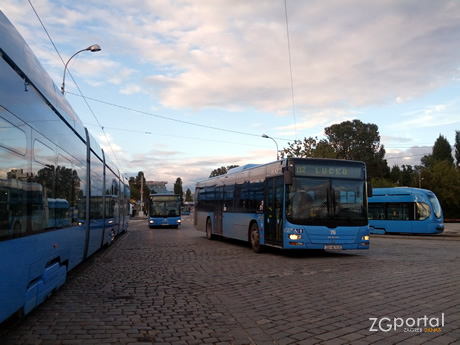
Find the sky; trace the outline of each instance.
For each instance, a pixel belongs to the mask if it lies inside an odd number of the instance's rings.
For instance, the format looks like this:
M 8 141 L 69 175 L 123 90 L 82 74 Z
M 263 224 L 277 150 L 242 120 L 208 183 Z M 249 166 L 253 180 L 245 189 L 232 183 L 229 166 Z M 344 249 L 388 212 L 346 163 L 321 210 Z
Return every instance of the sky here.
M 377 125 L 389 166 L 418 165 L 422 156 L 432 153 L 433 142 L 442 134 L 453 147 L 455 140 L 455 131 L 460 129 L 460 1 L 434 0 L 170 0 L 119 0 L 104 1 L 1 0 L 0 8 L 23 36 L 55 83 L 61 87 L 65 62 L 76 52 L 93 44 L 101 45 L 101 52 L 81 52 L 70 61 L 66 75 L 65 96 L 85 125 L 127 178 L 143 171 L 147 180 L 166 181 L 170 191 L 178 177 L 182 179 L 184 191 L 189 188 L 193 191 L 196 181 L 207 178 L 213 170 L 222 166 L 265 163 L 275 160 L 277 147 L 281 150 L 296 140 L 312 137 L 325 138 L 324 129 L 334 124 L 356 119 Z

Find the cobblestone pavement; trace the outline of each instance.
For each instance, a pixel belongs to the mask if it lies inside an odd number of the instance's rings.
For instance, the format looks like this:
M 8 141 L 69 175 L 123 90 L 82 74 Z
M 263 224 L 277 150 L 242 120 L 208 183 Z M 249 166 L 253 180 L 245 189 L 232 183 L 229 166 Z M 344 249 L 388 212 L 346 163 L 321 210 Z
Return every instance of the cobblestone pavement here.
M 0 344 L 129 344 L 136 345 L 159 344 L 189 345 L 198 344 L 394 344 L 460 344 L 460 241 L 398 237 L 372 237 L 370 251 L 319 252 L 285 252 L 272 250 L 256 255 L 246 244 L 225 240 L 208 241 L 203 234 L 193 229 L 190 216 L 180 229 L 148 229 L 146 220 L 134 220 L 128 233 L 117 240 L 114 245 L 98 253 L 70 275 L 67 283 L 19 324 L 0 330 Z

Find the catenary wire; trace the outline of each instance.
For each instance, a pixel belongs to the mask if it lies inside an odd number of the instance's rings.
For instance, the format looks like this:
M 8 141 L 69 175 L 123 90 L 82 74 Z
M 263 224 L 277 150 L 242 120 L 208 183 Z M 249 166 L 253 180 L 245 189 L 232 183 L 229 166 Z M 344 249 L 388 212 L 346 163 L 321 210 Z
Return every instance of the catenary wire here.
M 110 141 L 108 138 L 107 134 L 105 133 L 104 128 L 100 123 L 96 115 L 90 106 L 87 100 L 83 94 L 82 94 L 81 90 L 70 72 L 67 67 L 67 70 L 70 76 L 78 90 L 81 96 L 84 100 L 88 108 L 98 124 L 102 131 L 112 153 L 120 168 L 122 166 L 118 160 L 118 159 L 114 151 Z M 31 1 L 32 0 L 28 0 L 29 3 L 31 7 L 38 19 L 41 25 L 48 37 L 50 41 L 58 55 L 65 67 L 65 63 L 55 44 L 47 30 L 38 13 L 35 9 Z
M 232 133 L 244 135 L 258 137 L 262 136 L 259 134 L 250 133 L 238 131 L 222 128 L 201 124 L 183 120 L 171 118 L 164 116 L 144 111 L 125 106 L 116 104 L 101 100 L 85 96 L 70 92 L 65 92 L 67 93 L 76 96 L 85 98 L 103 104 L 108 105 L 130 111 L 149 116 L 160 118 L 165 120 L 172 121 L 189 125 L 210 129 Z M 283 138 L 273 137 L 274 139 L 287 141 L 291 141 L 294 139 L 289 139 Z

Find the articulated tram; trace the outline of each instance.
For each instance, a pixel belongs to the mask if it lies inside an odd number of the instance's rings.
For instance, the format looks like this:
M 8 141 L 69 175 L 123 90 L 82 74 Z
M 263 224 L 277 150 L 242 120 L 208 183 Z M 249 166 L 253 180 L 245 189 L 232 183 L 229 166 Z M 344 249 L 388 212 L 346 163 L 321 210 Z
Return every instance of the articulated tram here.
M 0 323 L 15 314 L 27 314 L 46 299 L 53 291 L 65 283 L 68 272 L 102 247 L 110 244 L 117 235 L 127 230 L 129 218 L 129 185 L 90 134 L 21 36 L 0 10 L 0 269 Z

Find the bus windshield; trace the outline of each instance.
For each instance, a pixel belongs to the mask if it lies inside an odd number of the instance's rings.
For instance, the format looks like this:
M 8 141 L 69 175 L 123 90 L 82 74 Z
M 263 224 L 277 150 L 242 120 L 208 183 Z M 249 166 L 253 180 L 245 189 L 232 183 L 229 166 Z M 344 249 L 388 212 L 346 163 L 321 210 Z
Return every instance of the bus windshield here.
M 302 225 L 322 225 L 331 227 L 342 226 L 362 226 L 368 223 L 365 201 L 365 187 L 363 181 L 348 179 L 295 177 L 292 184 L 287 189 L 286 217 L 290 223 Z
M 149 211 L 150 217 L 176 217 L 180 216 L 180 210 L 181 204 L 180 200 L 178 200 L 177 196 L 172 195 L 170 196 L 152 197 L 152 201 L 150 204 L 150 209 Z

